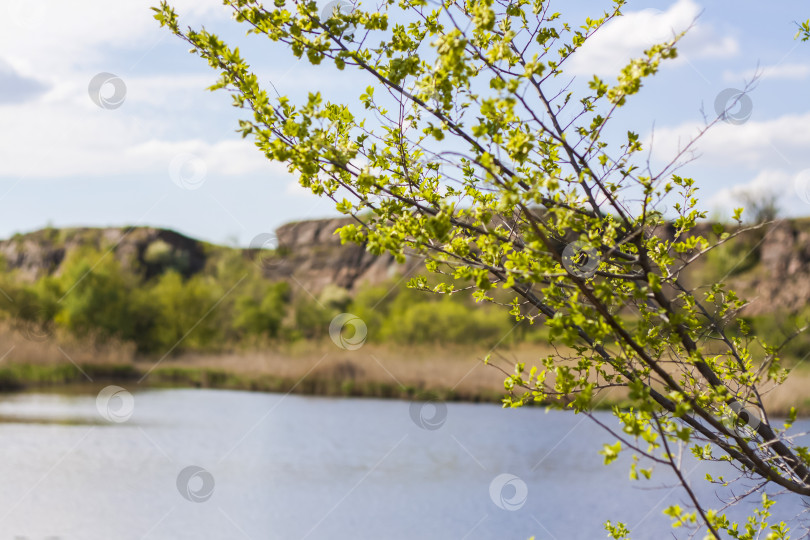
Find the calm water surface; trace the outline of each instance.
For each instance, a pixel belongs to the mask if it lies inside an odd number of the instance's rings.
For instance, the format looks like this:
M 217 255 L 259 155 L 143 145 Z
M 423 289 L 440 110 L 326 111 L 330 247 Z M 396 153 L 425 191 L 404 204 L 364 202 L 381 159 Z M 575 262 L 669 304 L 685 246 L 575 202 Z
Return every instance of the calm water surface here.
M 446 410 L 396 401 L 321 398 L 210 390 L 151 390 L 135 392 L 131 417 L 122 423 L 106 421 L 97 410 L 96 390 L 74 395 L 31 393 L 0 396 L 0 438 L 4 452 L 0 465 L 0 538 L 21 539 L 350 539 L 368 538 L 505 539 L 585 539 L 606 538 L 602 523 L 608 519 L 625 521 L 638 538 L 668 538 L 670 529 L 660 509 L 684 501 L 682 492 L 660 487 L 670 477 L 657 472 L 657 483 L 629 483 L 627 458 L 605 467 L 597 451 L 612 438 L 585 417 L 534 409 L 504 410 L 495 405 L 448 404 Z M 778 504 L 785 516 L 796 515 L 802 501 L 788 496 Z M 688 468 L 699 487 L 707 469 Z M 113 411 L 127 404 L 111 401 Z M 607 412 L 600 419 L 615 422 Z

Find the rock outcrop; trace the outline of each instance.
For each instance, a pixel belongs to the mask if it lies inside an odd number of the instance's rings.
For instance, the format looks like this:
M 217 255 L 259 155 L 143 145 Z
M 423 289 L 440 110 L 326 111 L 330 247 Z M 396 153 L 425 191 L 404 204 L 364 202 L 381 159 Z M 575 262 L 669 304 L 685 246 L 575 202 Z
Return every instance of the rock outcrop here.
M 58 273 L 66 258 L 75 250 L 88 246 L 116 257 L 122 264 L 134 267 L 148 278 L 172 268 L 188 276 L 203 270 L 211 258 L 231 249 L 202 242 L 169 230 L 146 227 L 96 228 L 46 229 L 0 241 L 0 268 L 16 272 L 21 279 L 32 281 L 46 275 Z M 408 275 L 421 267 L 421 261 L 412 257 L 402 266 L 389 255 L 375 256 L 356 244 L 342 245 L 336 229 L 352 221 L 348 219 L 327 219 L 295 222 L 280 227 L 264 246 L 275 249 L 246 248 L 241 250 L 242 255 L 257 262 L 269 280 L 285 280 L 315 295 L 331 284 L 354 292 L 363 284 L 381 284 L 396 276 Z M 798 310 L 810 304 L 810 220 L 781 220 L 740 238 L 744 244 L 737 258 L 749 257 L 752 262 L 741 272 L 733 260 L 726 265 L 731 268 L 729 284 L 751 302 L 744 312 L 752 315 L 772 312 L 777 309 Z M 712 238 L 711 224 L 702 223 L 692 232 Z M 675 228 L 664 227 L 656 233 L 671 239 Z
M 782 220 L 762 230 L 761 239 L 756 247 L 759 263 L 752 271 L 746 272 L 733 281 L 731 285 L 736 285 L 750 302 L 745 312 L 752 315 L 773 312 L 776 308 L 792 311 L 796 311 L 810 304 L 810 227 L 808 222 Z
M 191 275 L 202 270 L 207 259 L 203 243 L 170 230 L 147 227 L 129 227 L 125 228 L 75 228 L 57 229 L 49 228 L 23 235 L 16 235 L 9 240 L 0 241 L 0 256 L 7 270 L 15 270 L 23 280 L 32 281 L 49 274 L 57 273 L 68 254 L 80 248 L 87 247 L 112 254 L 124 265 L 136 265 L 149 277 L 158 274 L 170 265 L 185 275 Z
M 214 253 L 232 248 L 211 245 L 169 230 L 147 227 L 126 228 L 92 228 L 46 229 L 0 241 L 0 268 L 16 272 L 20 279 L 31 282 L 46 275 L 58 274 L 63 263 L 70 253 L 83 247 L 89 247 L 115 257 L 124 265 L 135 268 L 149 278 L 172 268 L 187 276 L 200 272 Z M 243 249 L 241 254 L 258 262 L 268 280 L 288 280 L 315 295 L 329 285 L 336 285 L 351 291 L 363 284 L 379 284 L 399 275 L 408 274 L 416 265 L 417 261 L 410 260 L 403 265 L 398 264 L 391 255 L 374 256 L 358 244 L 341 245 L 340 237 L 334 234 L 335 230 L 348 223 L 348 219 L 328 219 L 296 222 L 284 225 L 275 232 L 274 250 L 254 248 Z
M 403 265 L 397 263 L 390 254 L 376 256 L 368 252 L 363 246 L 355 244 L 342 244 L 339 236 L 334 233 L 340 227 L 352 223 L 351 218 L 343 219 L 312 220 L 296 222 L 284 225 L 275 232 L 278 248 L 272 256 L 263 257 L 261 253 L 250 254 L 260 260 L 266 276 L 274 280 L 290 280 L 314 293 L 322 290 L 329 285 L 335 285 L 352 291 L 364 284 L 374 285 L 385 282 L 397 276 L 410 274 L 418 265 L 418 261 L 410 259 Z

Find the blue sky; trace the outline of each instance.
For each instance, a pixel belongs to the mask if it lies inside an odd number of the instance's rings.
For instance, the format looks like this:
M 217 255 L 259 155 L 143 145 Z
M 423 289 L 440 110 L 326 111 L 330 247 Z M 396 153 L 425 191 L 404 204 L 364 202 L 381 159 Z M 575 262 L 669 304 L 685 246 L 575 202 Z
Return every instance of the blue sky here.
M 251 239 L 288 221 L 336 215 L 331 202 L 306 193 L 281 165 L 267 162 L 249 141 L 242 141 L 234 130 L 242 113 L 231 107 L 228 94 L 204 90 L 217 78 L 204 62 L 187 52 L 188 46 L 158 26 L 149 9 L 157 0 L 96 1 L 6 0 L 0 8 L 0 238 L 51 225 L 62 226 L 152 225 L 166 227 L 209 241 L 247 245 Z M 622 112 L 614 127 L 641 133 L 647 141 L 654 132 L 653 163 L 666 159 L 703 124 L 701 109 L 713 116 L 715 97 L 726 88 L 742 88 L 758 68 L 761 77 L 751 96 L 751 116 L 742 124 L 720 124 L 699 141 L 697 158 L 679 172 L 694 178 L 701 189 L 702 206 L 716 215 L 733 207 L 740 190 L 777 193 L 787 215 L 810 215 L 810 44 L 794 41 L 795 22 L 810 17 L 807 1 L 789 0 L 773 3 L 719 0 L 701 4 L 693 0 L 670 2 L 631 2 L 624 8 L 625 16 L 611 23 L 569 66 L 583 82 L 595 73 L 608 78 L 646 47 L 697 21 L 680 48 L 680 57 L 666 66 Z M 281 93 L 299 97 L 314 89 L 332 93 L 333 99 L 351 101 L 364 90 L 352 74 L 311 68 L 277 45 L 253 36 L 248 39 L 220 2 L 209 0 L 176 0 L 175 5 L 184 25 L 205 26 L 240 48 L 264 80 L 271 80 Z M 89 97 L 88 86 L 97 73 L 112 73 L 127 86 L 119 107 L 101 108 Z M 552 4 L 572 24 L 599 14 L 610 5 L 602 1 L 558 2 Z M 102 98 L 115 100 L 113 84 L 102 86 Z

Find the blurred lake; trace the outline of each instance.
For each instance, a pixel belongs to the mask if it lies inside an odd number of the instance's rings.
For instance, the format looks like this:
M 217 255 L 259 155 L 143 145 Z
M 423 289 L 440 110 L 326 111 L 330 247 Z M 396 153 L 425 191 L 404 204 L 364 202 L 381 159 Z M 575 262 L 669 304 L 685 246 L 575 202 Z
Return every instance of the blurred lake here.
M 650 483 L 628 481 L 629 454 L 607 467 L 597 451 L 615 440 L 585 416 L 535 409 L 504 410 L 492 404 L 428 404 L 366 399 L 340 399 L 197 389 L 109 391 L 97 399 L 101 386 L 72 393 L 25 393 L 0 395 L 0 439 L 3 449 L 0 464 L 0 538 L 20 539 L 356 539 L 360 538 L 427 539 L 591 539 L 607 537 L 602 524 L 607 519 L 626 522 L 634 538 L 671 538 L 669 520 L 660 513 L 667 504 L 685 504 L 684 492 L 671 489 L 672 477 L 659 467 Z M 773 510 L 782 517 L 794 516 L 802 509 L 800 497 L 784 496 Z M 719 505 L 703 478 L 708 468 L 687 465 L 690 477 L 715 506 Z M 599 420 L 615 426 L 611 413 L 598 413 Z M 810 427 L 806 420 L 797 429 Z

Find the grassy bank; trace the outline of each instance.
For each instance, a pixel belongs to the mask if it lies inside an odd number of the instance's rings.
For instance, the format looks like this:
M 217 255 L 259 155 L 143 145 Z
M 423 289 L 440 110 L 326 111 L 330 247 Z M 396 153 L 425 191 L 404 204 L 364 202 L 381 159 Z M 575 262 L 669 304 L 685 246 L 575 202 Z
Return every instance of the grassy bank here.
M 477 392 L 457 391 L 451 388 L 439 388 L 432 390 L 382 381 L 361 381 L 332 379 L 317 376 L 297 380 L 268 374 L 252 376 L 235 373 L 229 370 L 204 367 L 172 366 L 158 368 L 149 373 L 148 380 L 139 381 L 147 373 L 130 365 L 109 366 L 64 364 L 60 365 L 14 365 L 0 368 L 0 392 L 19 391 L 74 385 L 83 385 L 89 382 L 106 382 L 118 384 L 133 390 L 138 387 L 191 388 L 211 388 L 327 396 L 392 398 L 397 399 L 412 399 L 430 395 L 445 401 L 474 401 L 499 402 L 501 392 Z
M 453 345 L 441 347 L 431 345 L 405 346 L 366 344 L 358 350 L 342 350 L 329 340 L 307 340 L 221 353 L 184 353 L 166 358 L 140 354 L 130 345 L 107 340 L 78 340 L 67 334 L 39 341 L 7 327 L 0 327 L 0 392 L 112 381 L 129 389 L 144 387 L 185 387 L 216 388 L 336 396 L 355 396 L 408 399 L 431 395 L 443 400 L 499 402 L 503 396 L 503 373 L 481 361 L 490 349 L 480 345 Z M 551 351 L 546 345 L 526 344 L 499 349 L 500 366 L 511 372 L 516 361 L 532 362 Z
M 285 350 L 234 353 L 229 355 L 185 355 L 171 359 L 134 358 L 128 362 L 75 362 L 68 361 L 23 363 L 3 361 L 0 365 L 0 392 L 8 392 L 78 386 L 93 383 L 117 384 L 133 391 L 140 388 L 210 388 L 326 396 L 363 397 L 402 399 L 423 399 L 429 396 L 438 400 L 499 403 L 504 394 L 502 372 L 491 366 L 484 365 L 481 359 L 486 352 L 463 347 L 439 348 L 426 347 L 398 348 L 365 347 L 357 351 L 330 350 L 329 344 L 309 344 Z M 799 369 L 794 371 L 783 385 L 766 393 L 764 397 L 772 415 L 785 416 L 793 405 L 802 416 L 810 416 L 810 369 Z M 513 361 L 530 361 L 539 357 L 544 348 L 537 346 L 520 346 L 503 352 L 500 363 L 506 370 Z M 613 390 L 596 396 L 597 409 L 625 403 L 625 391 Z
M 0 392 L 78 386 L 88 383 L 115 383 L 131 390 L 150 387 L 180 387 L 211 388 L 334 396 L 418 399 L 429 395 L 441 400 L 500 403 L 503 393 L 504 371 L 512 372 L 517 361 L 531 366 L 554 351 L 548 344 L 526 343 L 499 347 L 487 366 L 482 361 L 491 349 L 480 345 L 414 346 L 367 344 L 356 350 L 342 350 L 328 340 L 310 340 L 221 353 L 187 353 L 163 358 L 138 354 L 134 347 L 110 341 L 75 340 L 68 335 L 41 341 L 33 340 L 13 330 L 0 328 Z M 793 405 L 802 416 L 810 416 L 810 364 L 800 364 L 781 386 L 774 388 L 763 385 L 764 398 L 771 414 L 785 416 Z M 623 403 L 627 394 L 618 388 L 595 396 L 599 409 Z
M 180 387 L 213 388 L 334 396 L 346 396 L 409 399 L 430 395 L 442 400 L 451 401 L 499 402 L 503 394 L 502 373 L 483 365 L 480 351 L 477 357 L 470 349 L 459 347 L 439 349 L 425 347 L 402 349 L 370 347 L 366 350 L 348 351 L 337 349 L 330 343 L 307 343 L 282 350 L 189 355 L 168 359 L 141 357 L 74 360 L 81 355 L 67 346 L 57 346 L 57 352 L 64 352 L 62 360 L 48 354 L 25 361 L 6 358 L 0 365 L 0 391 L 14 391 L 102 382 L 115 383 L 132 390 L 141 387 Z M 47 353 L 54 346 L 41 343 L 41 348 Z

